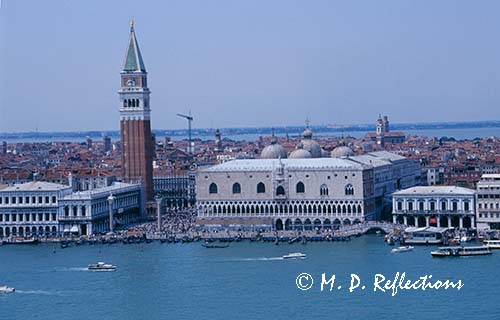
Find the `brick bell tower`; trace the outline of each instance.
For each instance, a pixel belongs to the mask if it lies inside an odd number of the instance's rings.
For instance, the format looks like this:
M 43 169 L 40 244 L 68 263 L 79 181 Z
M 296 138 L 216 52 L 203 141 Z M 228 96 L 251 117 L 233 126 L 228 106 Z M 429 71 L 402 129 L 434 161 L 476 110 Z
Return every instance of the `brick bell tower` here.
M 152 139 L 150 119 L 150 91 L 147 86 L 147 74 L 135 34 L 134 29 L 133 20 L 130 25 L 130 31 L 129 42 L 123 67 L 121 73 L 121 87 L 118 93 L 121 104 L 120 111 L 121 153 L 122 176 L 125 182 L 140 182 L 144 185 L 145 201 L 154 201 L 152 169 Z

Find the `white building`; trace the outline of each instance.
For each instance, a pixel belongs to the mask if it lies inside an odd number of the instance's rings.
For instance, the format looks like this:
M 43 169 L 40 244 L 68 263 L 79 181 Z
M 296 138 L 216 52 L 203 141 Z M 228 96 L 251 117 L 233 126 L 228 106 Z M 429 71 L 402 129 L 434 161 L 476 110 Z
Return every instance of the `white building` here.
M 113 195 L 113 209 L 114 225 L 124 225 L 137 220 L 143 211 L 143 198 L 141 184 L 132 184 L 115 182 L 109 186 L 103 188 L 83 191 L 72 193 L 65 196 L 59 200 L 58 214 L 61 232 L 85 235 L 106 232 L 110 230 L 109 219 L 109 205 L 108 196 Z
M 59 199 L 67 195 L 71 194 L 72 190 L 70 186 L 46 182 L 35 181 L 21 184 L 17 184 L 0 190 L 0 237 L 6 237 L 12 235 L 24 236 L 35 235 L 41 236 L 48 235 L 56 235 L 59 231 L 58 214 Z
M 500 174 L 483 174 L 480 181 L 477 184 L 477 225 L 478 229 L 500 229 Z
M 383 207 L 383 199 L 400 186 L 412 186 L 416 184 L 420 175 L 420 168 L 415 162 L 391 153 L 383 152 L 377 152 L 365 155 L 341 158 L 304 158 L 236 160 L 199 170 L 197 174 L 196 185 L 198 220 L 199 225 L 214 226 L 221 225 L 239 227 L 252 226 L 281 229 L 296 229 L 329 228 L 343 224 L 351 224 L 379 218 L 379 212 Z
M 453 186 L 418 186 L 398 191 L 393 193 L 393 222 L 419 227 L 429 227 L 427 226 L 442 227 L 475 228 L 475 190 Z

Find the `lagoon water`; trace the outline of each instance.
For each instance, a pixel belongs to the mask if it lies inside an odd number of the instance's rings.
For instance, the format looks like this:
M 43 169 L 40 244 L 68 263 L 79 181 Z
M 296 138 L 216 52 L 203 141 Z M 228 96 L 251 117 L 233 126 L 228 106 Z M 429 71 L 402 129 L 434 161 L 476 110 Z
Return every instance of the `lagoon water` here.
M 14 286 L 18 291 L 12 294 L 0 294 L 0 319 L 273 319 L 352 319 L 388 317 L 399 319 L 500 319 L 500 307 L 498 303 L 500 251 L 489 256 L 462 258 L 432 258 L 430 252 L 434 247 L 417 247 L 411 252 L 392 254 L 382 236 L 368 235 L 346 242 L 273 245 L 269 243 L 232 243 L 227 249 L 205 249 L 198 243 L 182 244 L 86 245 L 64 249 L 44 244 L 32 246 L 0 246 L 0 285 Z M 463 280 L 463 289 L 402 291 L 392 298 L 391 292 L 373 292 L 373 276 L 378 273 L 392 279 L 397 271 L 406 273 L 407 278 L 416 280 L 421 276 L 433 274 L 433 280 Z M 88 272 L 85 266 L 98 261 L 105 261 L 119 266 L 117 272 Z M 304 272 L 314 277 L 313 287 L 308 291 L 298 290 L 295 277 Z M 320 292 L 321 273 L 336 275 L 336 290 Z M 350 294 L 348 290 L 351 272 L 357 274 L 366 286 L 365 290 L 357 289 Z M 307 254 L 306 260 L 282 260 L 281 256 L 291 252 L 302 252 Z

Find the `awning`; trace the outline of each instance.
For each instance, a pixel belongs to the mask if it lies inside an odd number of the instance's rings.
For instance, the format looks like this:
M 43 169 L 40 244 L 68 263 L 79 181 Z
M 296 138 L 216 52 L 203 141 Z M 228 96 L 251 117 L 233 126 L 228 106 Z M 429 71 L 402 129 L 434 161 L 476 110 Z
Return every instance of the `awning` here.
M 79 232 L 78 227 L 75 225 L 73 225 L 70 230 L 70 232 L 76 232 L 74 233 Z

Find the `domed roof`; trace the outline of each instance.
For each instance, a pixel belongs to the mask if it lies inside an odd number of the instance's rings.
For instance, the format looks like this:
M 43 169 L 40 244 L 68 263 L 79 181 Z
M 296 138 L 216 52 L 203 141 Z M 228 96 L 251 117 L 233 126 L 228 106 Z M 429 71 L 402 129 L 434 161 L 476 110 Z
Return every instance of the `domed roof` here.
M 346 146 L 340 146 L 331 151 L 331 157 L 334 158 L 343 158 L 348 157 L 356 155 L 355 154 L 352 149 Z
M 303 146 L 303 149 L 309 151 L 312 157 L 314 158 L 318 158 L 322 157 L 322 151 L 321 147 L 318 142 L 315 141 L 311 139 L 305 139 L 301 141 L 301 142 Z
M 265 159 L 271 159 L 286 158 L 287 156 L 286 149 L 285 151 L 284 147 L 277 143 L 277 139 L 274 135 L 271 140 L 271 145 L 267 146 L 262 150 L 260 158 Z
M 303 145 L 302 144 L 298 144 L 300 145 L 297 145 L 297 149 L 290 153 L 289 158 L 294 159 L 299 159 L 312 158 L 312 157 L 311 153 L 307 150 L 303 149 Z
M 312 139 L 312 134 L 313 136 L 312 130 L 308 127 L 303 131 L 302 136 L 305 139 Z

